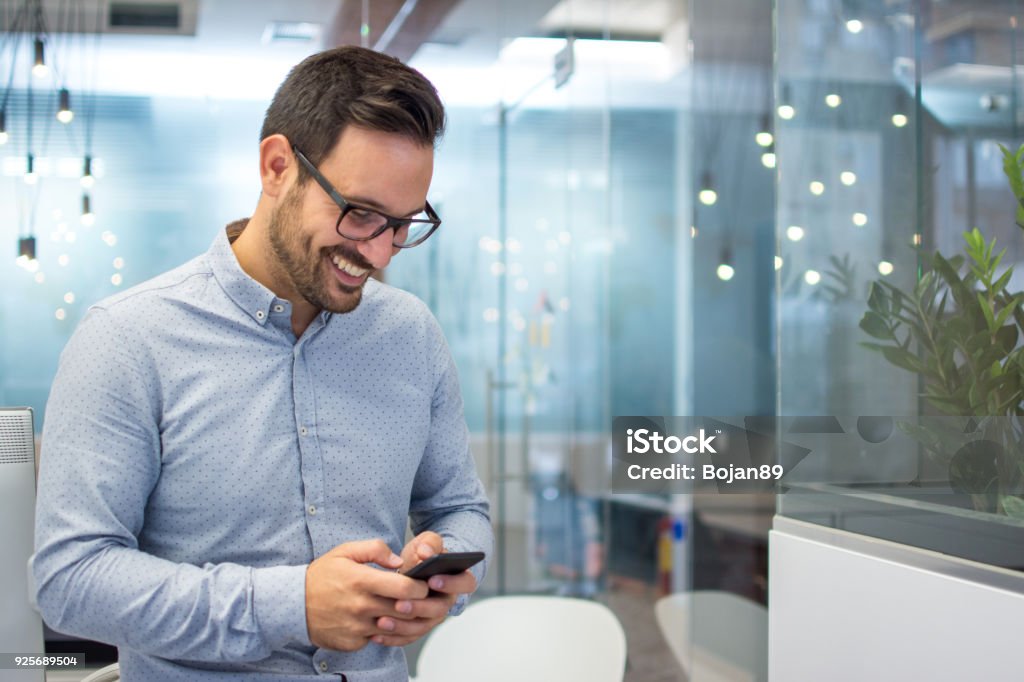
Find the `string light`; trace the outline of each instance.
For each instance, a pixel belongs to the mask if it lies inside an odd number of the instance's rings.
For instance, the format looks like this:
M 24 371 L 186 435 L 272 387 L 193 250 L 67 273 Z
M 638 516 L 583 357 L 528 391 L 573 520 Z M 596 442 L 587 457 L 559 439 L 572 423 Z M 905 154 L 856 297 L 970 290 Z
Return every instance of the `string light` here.
M 893 125 L 898 128 L 901 128 L 906 126 L 908 122 L 908 119 L 906 115 L 899 113 L 892 115 L 891 121 Z
M 854 34 L 858 34 L 862 31 L 864 26 L 862 21 L 855 19 L 853 19 L 846 22 L 846 28 L 850 33 Z
M 859 227 L 862 227 L 867 224 L 868 218 L 866 214 L 861 212 L 857 212 L 852 215 L 852 220 L 853 224 Z
M 842 102 L 841 96 L 835 93 L 831 93 L 825 96 L 825 104 L 831 108 L 835 108 L 839 107 Z
M 786 233 L 787 238 L 792 241 L 796 242 L 801 240 L 805 235 L 805 230 L 800 226 L 792 225 L 787 228 Z
M 887 261 L 881 261 L 878 265 L 878 270 L 881 275 L 886 276 L 891 275 L 894 269 L 893 264 Z
M 814 270 L 807 270 L 804 275 L 804 279 L 806 283 L 812 286 L 817 285 L 821 279 L 821 274 Z
M 857 180 L 857 177 L 855 173 L 851 171 L 843 171 L 840 175 L 840 180 L 844 186 L 851 186 L 855 184 Z

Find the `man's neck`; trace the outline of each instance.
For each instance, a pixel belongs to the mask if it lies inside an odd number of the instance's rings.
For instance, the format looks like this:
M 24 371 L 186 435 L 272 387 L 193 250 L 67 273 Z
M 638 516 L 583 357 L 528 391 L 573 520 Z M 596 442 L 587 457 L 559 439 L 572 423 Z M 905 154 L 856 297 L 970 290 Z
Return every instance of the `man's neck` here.
M 300 338 L 304 332 L 320 312 L 319 308 L 315 307 L 291 287 L 281 284 L 287 279 L 283 273 L 276 272 L 272 264 L 268 260 L 266 255 L 272 251 L 267 239 L 261 239 L 265 232 L 257 218 L 234 221 L 227 226 L 228 237 L 239 265 L 246 274 L 267 288 L 280 298 L 290 301 L 292 306 L 291 325 L 296 339 Z

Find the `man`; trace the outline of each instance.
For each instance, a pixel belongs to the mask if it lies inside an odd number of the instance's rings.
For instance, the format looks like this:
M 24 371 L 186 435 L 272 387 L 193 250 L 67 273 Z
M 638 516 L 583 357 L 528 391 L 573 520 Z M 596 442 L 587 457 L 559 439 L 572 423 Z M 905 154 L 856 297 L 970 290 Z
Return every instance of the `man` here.
M 436 321 L 418 299 L 368 278 L 400 250 L 426 240 L 441 221 L 425 199 L 432 175 L 433 146 L 444 130 L 444 112 L 435 90 L 422 75 L 388 56 L 347 46 L 314 55 L 292 69 L 267 111 L 260 142 L 261 195 L 252 217 L 219 234 L 208 252 L 185 265 L 94 306 L 67 345 L 50 397 L 43 437 L 33 572 L 43 618 L 57 630 L 117 644 L 123 680 L 304 680 L 315 674 L 354 682 L 407 679 L 403 646 L 425 635 L 450 613 L 459 612 L 483 575 L 483 568 L 419 582 L 398 573 L 441 551 L 490 550 L 492 539 L 486 499 L 472 462 L 454 365 Z M 407 520 L 416 536 L 404 545 Z

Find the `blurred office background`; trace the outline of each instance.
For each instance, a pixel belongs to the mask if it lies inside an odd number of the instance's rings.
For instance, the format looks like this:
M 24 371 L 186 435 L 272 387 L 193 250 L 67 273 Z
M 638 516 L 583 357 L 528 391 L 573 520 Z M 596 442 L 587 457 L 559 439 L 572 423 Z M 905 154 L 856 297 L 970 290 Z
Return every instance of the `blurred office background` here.
M 675 680 L 687 677 L 657 628 L 652 604 L 667 592 L 728 592 L 762 608 L 768 601 L 768 532 L 778 505 L 774 495 L 626 496 L 610 494 L 610 421 L 624 415 L 915 415 L 923 411 L 918 378 L 860 344 L 872 339 L 859 328 L 874 278 L 911 288 L 928 266 L 925 253 L 961 253 L 961 232 L 975 226 L 1007 248 L 1004 266 L 1024 255 L 998 145 L 1020 143 L 1017 1 L 893 0 L 297 0 L 287 3 L 253 0 L 102 1 L 0 0 L 3 143 L 0 147 L 0 246 L 11 256 L 0 269 L 0 404 L 32 406 L 40 428 L 59 353 L 90 304 L 204 252 L 222 225 L 251 212 L 257 198 L 257 136 L 265 105 L 290 66 L 325 46 L 360 43 L 399 55 L 434 81 L 451 114 L 429 198 L 445 222 L 430 242 L 396 259 L 383 277 L 423 298 L 439 318 L 458 364 L 478 468 L 492 499 L 498 546 L 483 594 L 563 594 L 607 602 L 624 623 L 631 650 L 627 680 Z M 843 509 L 863 511 L 857 532 L 1015 569 L 1016 557 L 976 551 L 969 528 L 942 546 L 930 545 L 913 526 L 889 527 L 906 489 L 877 490 L 922 478 L 922 452 L 910 441 L 867 462 L 820 462 L 813 491 L 778 510 L 789 517 L 848 530 Z M 934 496 L 914 508 L 930 529 L 962 523 L 954 496 Z M 973 529 L 1018 530 L 1008 515 L 972 513 Z M 44 36 L 50 74 L 29 76 L 36 34 Z M 75 116 L 67 125 L 55 119 L 64 87 Z M 870 512 L 859 498 L 863 484 L 873 485 Z M 81 181 L 87 155 L 93 179 Z

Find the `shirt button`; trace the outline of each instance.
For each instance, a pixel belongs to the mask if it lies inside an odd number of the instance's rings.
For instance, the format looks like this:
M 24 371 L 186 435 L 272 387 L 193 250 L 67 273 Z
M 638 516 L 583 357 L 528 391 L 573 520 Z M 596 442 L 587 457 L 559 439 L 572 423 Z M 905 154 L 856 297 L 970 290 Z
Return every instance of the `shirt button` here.
M 319 668 L 322 672 L 326 672 L 328 669 L 328 665 L 326 661 L 321 661 L 319 664 Z
M 314 505 L 310 505 L 308 509 L 308 513 L 311 515 L 315 515 L 317 513 L 317 509 Z
M 255 314 L 258 319 L 262 320 L 265 316 L 265 314 L 263 310 L 257 310 Z
M 300 430 L 301 435 L 304 436 L 308 435 L 308 429 L 305 427 L 301 427 Z
M 279 304 L 273 307 L 274 312 L 278 312 L 279 313 L 284 311 L 284 306 Z

